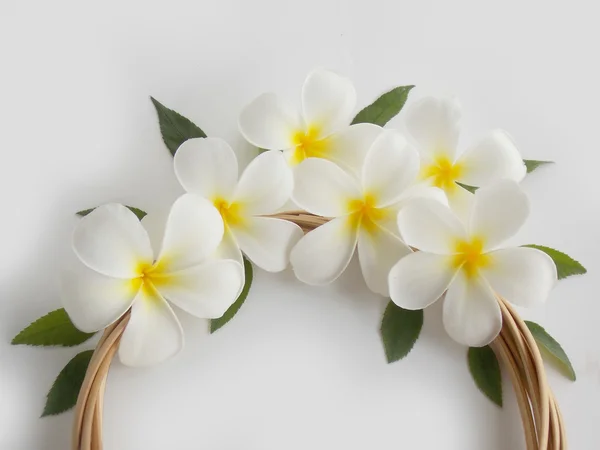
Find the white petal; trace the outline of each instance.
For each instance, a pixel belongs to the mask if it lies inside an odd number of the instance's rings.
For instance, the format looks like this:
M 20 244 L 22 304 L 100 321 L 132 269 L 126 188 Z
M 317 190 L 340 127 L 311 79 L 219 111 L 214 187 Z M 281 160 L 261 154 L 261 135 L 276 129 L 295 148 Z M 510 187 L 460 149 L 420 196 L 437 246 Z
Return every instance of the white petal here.
M 135 367 L 148 366 L 159 363 L 174 356 L 183 348 L 184 342 L 183 332 L 179 322 L 171 308 L 163 298 L 151 287 L 143 286 L 133 304 L 130 318 L 121 339 L 118 352 L 121 362 L 125 365 Z
M 65 272 L 61 279 L 61 295 L 64 308 L 77 328 L 85 332 L 93 332 L 104 329 L 123 315 L 130 307 L 137 293 L 137 286 L 131 280 L 108 277 L 92 270 L 82 264 L 78 264 L 71 270 Z
M 238 262 L 231 260 L 217 260 L 204 263 L 181 271 L 165 274 L 164 282 L 156 284 L 156 289 L 169 301 L 190 314 L 200 318 L 214 319 L 222 316 L 225 312 L 235 301 L 243 286 L 243 268 Z
M 445 191 L 450 208 L 455 215 L 464 223 L 468 223 L 475 197 L 473 193 L 457 185 L 454 189 Z
M 153 254 L 148 235 L 137 217 L 125 206 L 118 204 L 108 204 L 99 207 L 81 219 L 75 229 L 73 237 L 73 247 L 75 252 L 84 264 L 96 271 L 108 276 L 123 278 L 132 278 L 138 275 L 139 263 L 152 263 Z
M 321 136 L 326 136 L 350 124 L 356 104 L 356 91 L 351 81 L 332 72 L 321 69 L 316 69 L 307 76 L 302 91 L 302 102 L 305 121 L 308 127 L 316 127 L 320 132 Z
M 530 307 L 544 303 L 547 299 L 551 290 L 557 281 L 557 269 L 552 259 L 545 253 L 537 249 L 521 247 L 497 250 L 488 254 L 491 258 L 489 266 L 481 269 L 482 276 L 487 280 L 494 291 L 508 301 L 519 306 Z
M 169 212 L 168 208 L 167 210 L 154 210 L 146 215 L 140 222 L 148 234 L 152 248 L 154 251 L 154 260 L 158 257 L 164 236 L 165 228 Z
M 377 224 L 395 235 L 399 235 L 398 221 L 397 219 L 399 211 L 411 202 L 414 201 L 418 201 L 421 199 L 430 199 L 436 201 L 445 206 L 449 206 L 446 195 L 443 190 L 436 187 L 432 187 L 424 183 L 420 183 L 409 187 L 402 194 L 398 200 L 398 202 L 384 209 L 389 212 L 385 217 L 378 221 Z
M 168 217 L 161 251 L 157 260 L 163 271 L 175 271 L 184 269 L 202 262 L 206 257 L 214 252 L 221 241 L 224 230 L 224 226 L 221 216 L 211 202 L 194 194 L 185 194 L 176 200 L 172 207 Z
M 456 239 L 464 239 L 466 235 L 463 225 L 450 209 L 436 200 L 426 198 L 424 199 L 414 200 L 401 209 L 398 215 L 398 224 L 401 236 L 407 244 L 422 251 L 440 254 L 451 254 L 455 252 Z
M 365 157 L 370 147 L 384 129 L 374 124 L 362 123 L 346 127 L 326 138 L 326 158 L 357 175 L 361 175 L 360 174 Z
M 404 190 L 399 200 L 399 204 L 403 206 L 414 200 L 425 199 L 432 199 L 448 207 L 448 200 L 446 194 L 442 189 L 423 183 L 419 183 L 411 186 Z
M 502 318 L 500 308 L 496 297 L 485 280 L 480 277 L 468 278 L 461 272 L 455 278 L 447 292 L 443 307 L 443 320 L 446 331 L 456 341 L 464 345 L 475 347 L 480 347 L 489 344 L 500 332 L 502 325 Z
M 461 115 L 461 108 L 457 99 L 441 99 L 429 97 L 417 102 L 408 108 L 406 114 L 406 127 L 409 132 L 418 143 L 418 150 L 429 156 L 444 154 L 452 161 L 455 160 L 459 133 L 459 123 Z
M 297 114 L 280 101 L 276 95 L 271 93 L 267 93 L 258 97 L 243 109 L 240 115 L 239 122 L 239 127 L 242 134 L 250 143 L 258 147 L 273 150 L 281 150 L 293 147 L 293 136 L 299 130 L 304 128 Z
M 374 292 L 382 295 L 388 297 L 389 293 L 388 276 L 391 269 L 399 260 L 411 252 L 410 248 L 403 243 L 398 236 L 394 235 L 387 230 L 379 227 L 369 232 L 363 229 L 359 230 L 358 247 L 358 255 L 361 268 L 365 281 L 369 289 Z
M 326 217 L 337 217 L 348 213 L 348 202 L 362 197 L 362 193 L 357 180 L 333 163 L 323 159 L 309 158 L 296 167 L 294 174 L 295 185 L 292 197 L 295 203 L 308 212 Z
M 214 256 L 218 259 L 230 259 L 238 262 L 243 265 L 242 260 L 243 262 L 242 254 L 238 244 L 231 230 L 232 229 L 226 229 L 224 233 L 223 238 L 221 242 L 217 248 Z
M 340 276 L 351 260 L 357 241 L 357 230 L 350 225 L 348 218 L 343 217 L 334 219 L 310 232 L 303 237 L 293 249 L 290 256 L 290 261 L 295 274 L 300 281 L 313 285 L 320 285 L 332 282 Z
M 253 160 L 242 173 L 234 195 L 234 200 L 242 204 L 244 213 L 255 215 L 270 214 L 275 212 L 289 200 L 293 187 L 293 175 L 281 152 L 264 152 Z
M 281 152 L 285 160 L 289 167 L 293 168 L 294 167 L 298 164 L 298 162 L 296 158 L 296 153 L 295 149 L 286 149 Z
M 494 130 L 462 155 L 457 162 L 464 172 L 458 181 L 468 185 L 482 187 L 493 183 L 501 179 L 510 179 L 518 182 L 522 180 L 526 174 L 526 167 L 518 150 L 507 133 L 500 130 Z
M 383 228 L 394 235 L 400 238 L 400 234 L 398 226 L 398 213 L 406 204 L 399 202 L 385 208 L 379 210 L 384 212 L 383 216 L 376 221 L 376 225 Z
M 414 310 L 422 309 L 434 303 L 444 292 L 450 284 L 457 271 L 452 265 L 450 257 L 422 252 L 415 252 L 406 256 L 393 266 L 389 274 L 389 288 L 391 300 L 397 305 L 405 309 Z
M 247 220 L 243 226 L 231 228 L 237 242 L 241 249 L 251 261 L 264 270 L 271 272 L 278 272 L 283 270 L 287 267 L 291 250 L 296 243 L 302 238 L 303 234 L 301 228 L 294 223 L 279 219 L 264 217 L 254 217 Z
M 475 194 L 470 220 L 469 233 L 473 236 L 480 237 L 484 242 L 484 249 L 493 249 L 506 240 L 515 235 L 525 222 L 529 214 L 529 203 L 528 198 L 516 182 L 508 180 L 503 180 L 492 185 L 478 189 Z
M 244 265 L 244 262 L 241 250 L 230 228 L 226 228 L 221 242 L 213 255 L 213 259 L 219 259 L 232 260 L 238 262 L 243 269 Z M 242 269 L 242 289 L 245 282 L 245 271 Z
M 230 200 L 237 183 L 238 173 L 238 165 L 236 155 L 230 146 L 223 139 L 206 137 L 186 140 L 178 149 L 174 157 L 174 167 L 177 178 L 187 192 L 194 193 L 211 200 L 218 198 Z
M 404 190 L 415 182 L 419 169 L 419 156 L 415 149 L 409 145 L 402 134 L 393 130 L 385 130 L 375 141 L 367 153 L 362 172 L 362 182 L 363 190 L 375 196 L 377 207 L 384 207 L 396 202 L 401 196 Z

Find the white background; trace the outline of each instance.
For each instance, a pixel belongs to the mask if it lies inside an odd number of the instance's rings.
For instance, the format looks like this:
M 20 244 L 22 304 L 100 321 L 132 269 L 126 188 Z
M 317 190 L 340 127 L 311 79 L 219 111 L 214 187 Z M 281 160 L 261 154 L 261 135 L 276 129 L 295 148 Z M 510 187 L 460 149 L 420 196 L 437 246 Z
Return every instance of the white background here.
M 430 94 L 457 94 L 465 107 L 462 146 L 494 126 L 509 130 L 526 158 L 555 160 L 557 164 L 530 175 L 523 183 L 532 200 L 532 216 L 516 242 L 548 244 L 574 255 L 588 267 L 590 274 L 558 283 L 546 307 L 524 314 L 540 322 L 561 342 L 572 359 L 579 380 L 572 384 L 549 367 L 549 378 L 565 416 L 572 449 L 600 449 L 600 364 L 599 291 L 600 249 L 599 28 L 596 2 L 445 0 L 384 1 L 262 0 L 130 1 L 0 0 L 0 208 L 0 450 L 67 449 L 72 413 L 39 420 L 47 392 L 58 372 L 76 352 L 92 347 L 88 342 L 79 349 L 41 349 L 9 346 L 10 339 L 32 320 L 60 306 L 55 282 L 68 254 L 75 211 L 110 201 L 120 201 L 154 212 L 164 210 L 181 192 L 173 174 L 171 157 L 162 142 L 149 94 L 195 121 L 210 135 L 230 139 L 246 162 L 252 153 L 239 136 L 236 125 L 239 109 L 260 93 L 271 89 L 297 102 L 304 77 L 313 66 L 326 66 L 350 77 L 355 82 L 361 107 L 389 88 L 403 84 L 417 84 L 408 101 Z M 150 370 L 132 370 L 115 363 L 108 382 L 105 419 L 106 450 L 202 449 L 223 450 L 390 449 L 523 450 L 521 424 L 510 385 L 505 379 L 505 408 L 499 410 L 478 392 L 468 375 L 464 348 L 450 341 L 441 328 L 440 304 L 427 311 L 422 335 L 409 358 L 387 366 L 377 331 L 385 302 L 366 291 L 355 263 L 335 285 L 319 289 L 300 285 L 290 272 L 275 275 L 258 272 L 249 299 L 234 321 L 211 337 L 204 322 L 183 317 L 188 347 L 176 359 Z M 388 125 L 401 124 L 401 115 Z

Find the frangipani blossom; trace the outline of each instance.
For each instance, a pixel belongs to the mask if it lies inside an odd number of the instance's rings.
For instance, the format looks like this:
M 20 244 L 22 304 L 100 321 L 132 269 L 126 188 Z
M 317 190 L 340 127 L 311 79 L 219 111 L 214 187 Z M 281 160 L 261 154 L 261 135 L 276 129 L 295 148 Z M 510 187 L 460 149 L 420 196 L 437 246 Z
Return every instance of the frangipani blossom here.
M 519 152 L 508 134 L 501 130 L 494 130 L 461 154 L 458 150 L 459 128 L 461 109 L 457 99 L 440 99 L 427 97 L 407 108 L 405 122 L 407 130 L 415 140 L 421 157 L 421 179 L 428 184 L 444 189 L 453 210 L 459 214 L 466 214 L 473 195 L 456 182 L 470 186 L 482 187 L 492 184 L 501 179 L 508 179 L 520 182 L 526 174 L 526 168 Z
M 288 221 L 264 216 L 276 213 L 289 200 L 293 187 L 293 175 L 280 152 L 265 152 L 254 159 L 247 167 L 238 180 L 238 165 L 235 153 L 224 140 L 216 138 L 197 138 L 188 140 L 179 147 L 174 158 L 174 165 L 176 176 L 186 191 L 199 195 L 211 202 L 219 212 L 225 227 L 225 233 L 218 252 L 221 256 L 242 262 L 242 252 L 256 265 L 269 272 L 282 271 L 287 267 L 291 248 L 303 235 L 301 228 Z
M 105 328 L 118 319 L 131 307 L 131 316 L 119 344 L 119 356 L 124 365 L 143 366 L 160 362 L 178 353 L 183 348 L 184 338 L 179 321 L 165 299 L 192 315 L 202 318 L 220 318 L 234 301 L 242 287 L 243 268 L 237 261 L 206 259 L 219 246 L 223 233 L 223 224 L 217 210 L 204 199 L 187 193 L 174 203 L 168 217 L 161 250 L 154 254 L 148 234 L 136 216 L 125 206 L 118 204 L 108 204 L 97 208 L 79 222 L 74 232 L 73 248 L 81 264 L 64 274 L 62 281 L 63 304 L 74 324 L 84 332 L 94 332 Z
M 423 196 L 444 197 L 442 192 L 433 188 L 415 190 L 409 188 L 416 178 L 419 170 L 418 154 L 397 131 L 385 130 L 368 150 L 360 180 L 331 162 L 323 159 L 309 158 L 295 169 L 295 185 L 293 199 L 300 207 L 313 214 L 333 218 L 329 222 L 308 233 L 293 249 L 291 255 L 291 264 L 298 279 L 306 283 L 317 285 L 332 282 L 345 270 L 357 246 L 362 273 L 369 288 L 376 293 L 388 295 L 387 273 L 397 260 L 410 253 L 410 248 L 399 238 L 396 223 L 397 212 L 409 198 Z
M 420 250 L 403 258 L 392 268 L 389 277 L 391 299 L 399 306 L 411 310 L 422 309 L 433 303 L 446 292 L 443 308 L 443 321 L 448 334 L 459 343 L 470 346 L 484 346 L 491 342 L 501 330 L 502 318 L 497 295 L 516 305 L 528 307 L 545 302 L 557 279 L 557 269 L 552 259 L 545 253 L 533 248 L 499 248 L 501 244 L 516 233 L 524 223 L 529 213 L 528 198 L 514 181 L 504 180 L 476 191 L 468 221 L 465 226 L 449 208 L 427 199 L 413 202 L 399 212 L 398 224 L 402 236 L 408 244 Z
M 307 77 L 302 88 L 302 113 L 300 114 L 280 100 L 273 92 L 261 95 L 243 109 L 239 119 L 240 131 L 249 142 L 258 147 L 270 150 L 283 150 L 289 164 L 293 166 L 311 157 L 328 159 L 347 169 L 359 170 L 366 151 L 382 128 L 372 124 L 358 124 L 349 126 L 353 118 L 356 101 L 356 91 L 351 81 L 332 72 L 321 69 L 313 70 Z

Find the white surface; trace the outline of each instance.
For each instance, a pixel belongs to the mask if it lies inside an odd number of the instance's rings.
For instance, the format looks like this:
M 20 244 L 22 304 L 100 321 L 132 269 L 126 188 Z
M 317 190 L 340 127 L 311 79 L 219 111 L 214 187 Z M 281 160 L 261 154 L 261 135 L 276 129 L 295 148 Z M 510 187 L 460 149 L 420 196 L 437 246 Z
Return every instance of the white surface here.
M 526 158 L 554 160 L 558 163 L 528 177 L 523 183 L 533 202 L 533 215 L 518 240 L 555 246 L 577 257 L 589 268 L 589 275 L 560 282 L 546 307 L 525 313 L 543 324 L 565 347 L 580 378 L 572 384 L 549 367 L 549 378 L 563 410 L 573 450 L 599 449 L 600 395 L 600 290 L 599 119 L 598 6 L 590 1 L 380 1 L 256 0 L 103 2 L 2 0 L 0 4 L 0 122 L 2 126 L 0 178 L 2 249 L 0 263 L 0 450 L 66 449 L 73 414 L 38 420 L 47 392 L 58 372 L 78 349 L 40 349 L 8 346 L 11 338 L 30 321 L 60 306 L 55 280 L 68 254 L 74 211 L 116 199 L 152 212 L 164 209 L 181 192 L 173 173 L 171 157 L 162 143 L 149 94 L 197 122 L 208 134 L 229 139 L 248 160 L 250 152 L 237 132 L 237 114 L 254 96 L 271 89 L 297 101 L 304 76 L 314 66 L 326 66 L 349 76 L 355 81 L 361 107 L 395 84 L 417 84 L 410 100 L 429 94 L 457 93 L 465 109 L 463 145 L 494 126 L 508 129 Z M 388 367 L 377 333 L 384 302 L 365 290 L 355 263 L 335 286 L 316 288 L 300 285 L 289 272 L 277 275 L 258 273 L 249 300 L 233 323 L 209 338 L 204 322 L 183 318 L 188 347 L 177 359 L 150 370 L 131 370 L 115 364 L 108 383 L 105 420 L 106 449 L 201 449 L 224 450 L 386 449 L 523 450 L 521 425 L 510 386 L 505 379 L 505 409 L 497 409 L 478 392 L 468 376 L 464 348 L 450 341 L 441 328 L 441 303 L 427 312 L 423 335 L 408 358 Z

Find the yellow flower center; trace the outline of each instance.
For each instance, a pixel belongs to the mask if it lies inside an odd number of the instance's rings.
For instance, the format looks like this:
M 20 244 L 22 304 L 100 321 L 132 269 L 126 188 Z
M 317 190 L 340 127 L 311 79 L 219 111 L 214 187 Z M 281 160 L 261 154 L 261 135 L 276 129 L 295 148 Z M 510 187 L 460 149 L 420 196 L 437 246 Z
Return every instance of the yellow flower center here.
M 368 193 L 362 198 L 356 199 L 352 199 L 348 202 L 347 209 L 350 213 L 349 219 L 349 223 L 352 228 L 362 227 L 371 234 L 374 234 L 378 230 L 377 223 L 387 217 L 387 210 L 375 206 L 377 202 L 374 195 Z
M 463 240 L 458 240 L 455 245 L 455 254 L 452 263 L 455 268 L 458 269 L 462 268 L 465 274 L 470 278 L 477 275 L 480 269 L 487 267 L 490 263 L 490 258 L 488 254 L 483 253 L 483 240 L 479 238 L 473 238 L 469 241 Z
M 432 178 L 432 184 L 437 187 L 447 191 L 452 191 L 457 188 L 456 182 L 458 178 L 460 178 L 464 171 L 464 168 L 459 164 L 453 163 L 446 155 L 442 155 L 435 157 L 433 163 L 432 163 L 423 167 L 422 172 L 422 178 L 427 179 Z
M 242 205 L 238 202 L 229 202 L 222 198 L 218 197 L 212 202 L 221 215 L 223 221 L 226 226 L 238 226 L 244 224 L 244 218 L 242 212 Z
M 293 164 L 298 164 L 307 158 L 314 157 L 322 157 L 326 154 L 328 145 L 327 140 L 320 137 L 320 128 L 316 126 L 310 126 L 305 130 L 299 130 L 293 133 L 292 137 L 292 141 L 294 148 L 292 159 Z
M 172 277 L 164 272 L 168 264 L 168 258 L 161 258 L 161 260 L 153 264 L 145 262 L 138 263 L 136 270 L 138 276 L 130 280 L 131 288 L 137 293 L 140 289 L 144 290 L 144 298 L 154 301 L 160 298 L 156 288 L 160 286 L 164 286 L 172 282 Z

